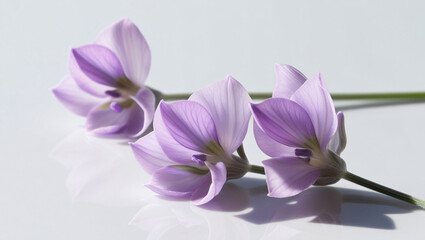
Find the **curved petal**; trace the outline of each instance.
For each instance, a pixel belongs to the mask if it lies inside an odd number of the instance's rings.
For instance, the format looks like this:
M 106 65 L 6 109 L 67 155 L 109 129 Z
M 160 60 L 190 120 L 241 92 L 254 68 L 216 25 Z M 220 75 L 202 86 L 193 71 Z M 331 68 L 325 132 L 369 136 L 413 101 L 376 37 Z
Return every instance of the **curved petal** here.
M 98 45 L 88 45 L 78 48 L 72 49 L 71 54 L 71 62 L 74 64 L 71 64 L 70 71 L 71 75 L 76 79 L 77 84 L 81 87 L 82 85 L 86 87 L 86 82 L 81 82 L 79 76 L 82 71 L 87 77 L 93 81 L 106 86 L 114 87 L 118 84 L 115 83 L 121 78 L 125 78 L 125 75 L 123 69 L 119 60 L 113 52 L 104 46 Z
M 148 173 L 153 174 L 157 170 L 165 166 L 176 164 L 166 156 L 162 149 L 157 141 L 155 134 L 151 132 L 134 143 L 130 143 L 133 153 L 136 159 L 141 165 Z
M 145 39 L 137 27 L 127 18 L 124 19 L 105 29 L 97 38 L 96 43 L 105 46 L 113 51 L 117 56 L 122 64 L 126 76 L 133 82 L 142 87 L 149 73 L 151 61 L 151 55 L 149 47 Z
M 330 141 L 328 148 L 332 151 L 338 155 L 340 155 L 345 148 L 346 147 L 347 139 L 345 129 L 344 116 L 342 112 L 337 112 L 338 127 L 336 132 Z
M 200 152 L 205 152 L 207 147 L 212 142 L 216 142 L 218 141 L 216 128 L 210 115 L 204 107 L 198 103 L 185 100 L 187 101 L 179 101 L 168 104 L 162 101 L 161 102 L 158 107 L 164 123 L 172 137 L 183 146 L 189 149 Z M 158 138 L 158 142 L 163 139 Z
M 124 134 L 125 128 L 131 113 L 131 108 L 124 108 L 121 112 L 117 112 L 104 105 L 96 107 L 89 112 L 86 119 L 86 129 L 91 132 L 97 135 L 105 136 L 110 135 L 114 135 L 118 136 L 119 135 Z
M 296 103 L 284 98 L 270 98 L 259 104 L 251 104 L 252 111 L 255 119 L 261 128 L 269 137 L 282 144 L 292 147 L 302 147 L 313 140 L 315 136 L 314 127 L 308 115 L 304 109 Z
M 145 132 L 149 127 L 151 125 L 155 110 L 155 103 L 156 101 L 154 93 L 150 89 L 146 88 L 141 88 L 134 97 L 132 95 L 131 98 L 138 104 L 132 107 L 136 109 L 134 114 L 135 118 L 129 118 L 129 126 L 137 124 L 137 127 L 132 129 L 133 130 L 128 129 L 129 134 L 136 136 L 141 134 Z
M 296 90 L 302 86 L 302 85 L 307 79 L 299 70 L 289 65 L 285 64 L 276 64 L 275 66 L 276 84 L 273 93 L 273 97 L 285 98 L 289 99 Z
M 61 81 L 52 91 L 56 98 L 67 108 L 71 111 L 81 116 L 86 116 L 91 109 L 99 104 L 99 102 L 103 100 L 91 95 L 86 92 L 81 90 L 72 78 L 67 74 Z
M 287 146 L 276 141 L 269 137 L 258 125 L 255 121 L 254 121 L 253 127 L 255 139 L 256 139 L 257 144 L 262 151 L 266 154 L 271 157 L 288 156 L 295 156 L 295 148 Z
M 303 107 L 310 117 L 311 121 L 314 126 L 315 134 L 319 142 L 322 151 L 326 151 L 325 150 L 331 138 L 334 134 L 336 130 L 337 126 L 337 121 L 333 103 L 330 95 L 328 91 L 322 87 L 319 79 L 314 78 L 306 81 L 293 95 L 290 99 L 296 102 Z
M 281 198 L 290 197 L 295 195 L 301 192 L 313 184 L 318 178 L 321 172 L 321 170 L 310 165 L 303 160 L 298 158 L 290 157 L 282 158 L 275 158 L 263 161 L 263 163 L 265 170 L 267 184 L 269 192 L 268 196 L 272 197 Z
M 211 179 L 210 186 L 208 187 L 199 187 L 197 191 L 192 194 L 191 201 L 196 205 L 201 205 L 206 203 L 212 200 L 215 196 L 219 194 L 223 186 L 226 181 L 226 175 L 227 173 L 226 168 L 223 162 L 219 162 L 215 165 L 212 164 L 208 162 L 204 162 L 210 170 L 211 175 Z
M 176 162 L 180 164 L 186 165 L 190 165 L 194 163 L 192 160 L 192 154 L 200 154 L 202 153 L 187 148 L 183 146 L 174 139 L 171 135 L 168 129 L 164 123 L 161 112 L 158 108 L 155 114 L 153 124 L 155 134 L 158 142 L 166 155 L 171 159 Z
M 185 197 L 190 196 L 200 188 L 211 182 L 211 177 L 210 173 L 204 174 L 205 175 L 194 174 L 184 170 L 174 167 L 170 166 L 166 166 L 154 172 L 150 184 L 147 185 L 148 188 L 161 195 L 171 197 Z
M 251 113 L 249 106 L 251 99 L 248 93 L 241 84 L 230 76 L 227 76 L 227 78 L 221 81 L 212 84 L 193 93 L 189 99 L 197 102 L 204 106 L 210 114 L 213 119 L 217 129 L 217 133 L 220 145 L 222 146 L 226 153 L 231 154 L 242 144 L 242 142 L 246 135 Z

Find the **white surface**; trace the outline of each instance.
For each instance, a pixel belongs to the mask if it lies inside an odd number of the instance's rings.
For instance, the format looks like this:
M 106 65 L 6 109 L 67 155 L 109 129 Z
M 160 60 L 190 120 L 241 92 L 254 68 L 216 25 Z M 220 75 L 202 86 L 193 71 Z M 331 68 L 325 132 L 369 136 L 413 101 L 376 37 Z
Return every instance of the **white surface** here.
M 125 141 L 107 140 L 86 136 L 82 131 L 84 120 L 67 111 L 57 102 L 49 91 L 66 74 L 69 47 L 90 43 L 103 28 L 125 16 L 130 17 L 141 29 L 152 49 L 152 68 L 147 84 L 166 93 L 192 91 L 223 78 L 229 73 L 242 82 L 249 91 L 271 91 L 274 85 L 273 63 L 290 63 L 311 76 L 320 70 L 331 92 L 425 91 L 423 68 L 425 56 L 424 4 L 420 1 L 231 1 L 46 1 L 0 0 L 0 150 L 1 154 L 0 177 L 0 239 L 209 239 L 425 239 L 424 212 L 345 181 L 328 188 L 313 188 L 293 199 L 272 199 L 265 197 L 266 189 L 263 177 L 247 174 L 247 178 L 227 184 L 222 194 L 213 202 L 203 207 L 192 206 L 187 202 L 176 202 L 160 199 L 142 186 L 150 180 L 134 159 Z M 425 199 L 424 153 L 425 112 L 423 104 L 417 104 L 347 109 L 346 116 L 348 147 L 343 154 L 349 170 L 370 179 Z M 257 149 L 251 131 L 245 142 L 248 157 L 257 164 L 266 157 Z

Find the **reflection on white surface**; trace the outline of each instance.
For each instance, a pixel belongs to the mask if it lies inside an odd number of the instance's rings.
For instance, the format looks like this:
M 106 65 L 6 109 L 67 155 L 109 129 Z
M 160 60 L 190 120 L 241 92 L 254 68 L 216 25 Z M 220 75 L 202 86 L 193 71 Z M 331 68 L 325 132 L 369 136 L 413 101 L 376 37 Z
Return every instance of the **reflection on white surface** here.
M 66 185 L 71 196 L 74 200 L 114 206 L 136 205 L 140 203 L 142 199 L 149 191 L 143 185 L 149 180 L 146 175 L 134 159 L 128 146 L 124 140 L 102 139 L 88 135 L 82 128 L 67 137 L 57 144 L 51 153 L 51 157 L 69 169 Z

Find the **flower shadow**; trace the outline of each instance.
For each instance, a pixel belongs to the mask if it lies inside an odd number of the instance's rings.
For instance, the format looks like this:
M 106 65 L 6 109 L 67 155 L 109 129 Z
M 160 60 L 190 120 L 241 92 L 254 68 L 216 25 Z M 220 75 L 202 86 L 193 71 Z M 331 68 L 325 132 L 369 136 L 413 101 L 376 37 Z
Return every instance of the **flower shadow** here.
M 246 221 L 256 224 L 263 224 L 293 220 L 306 218 L 315 223 L 331 224 L 380 229 L 396 229 L 395 223 L 387 214 L 401 214 L 411 212 L 419 208 L 382 195 L 378 193 L 341 188 L 329 187 L 313 187 L 296 196 L 284 199 L 280 199 L 267 197 L 267 187 L 263 179 L 245 178 L 234 182 L 230 187 L 225 187 L 221 193 L 213 200 L 201 207 L 214 211 L 240 211 L 250 208 L 249 212 L 237 215 L 237 217 Z

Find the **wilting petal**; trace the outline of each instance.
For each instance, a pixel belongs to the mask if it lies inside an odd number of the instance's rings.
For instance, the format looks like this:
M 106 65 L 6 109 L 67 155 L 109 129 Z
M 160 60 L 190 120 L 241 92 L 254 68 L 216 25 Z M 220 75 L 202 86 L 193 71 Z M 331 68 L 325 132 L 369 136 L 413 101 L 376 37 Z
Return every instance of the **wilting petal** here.
M 81 83 L 78 77 L 80 71 L 84 73 L 88 78 L 100 84 L 107 85 L 105 86 L 115 87 L 118 79 L 125 77 L 124 71 L 118 58 L 112 51 L 105 47 L 100 45 L 88 45 L 78 48 L 72 49 L 71 56 L 71 62 L 74 63 L 70 65 L 70 71 L 71 75 L 75 78 L 79 86 L 84 85 L 85 87 L 86 83 L 85 82 Z
M 89 94 L 86 92 L 81 90 L 75 82 L 70 76 L 65 76 L 62 80 L 57 87 L 52 90 L 57 99 L 67 108 L 71 111 L 77 114 L 82 116 L 86 116 L 91 109 L 96 106 L 99 105 L 99 101 L 103 101 L 102 100 Z
M 205 107 L 213 119 L 217 129 L 217 133 L 220 145 L 222 146 L 226 153 L 231 154 L 240 146 L 246 134 L 251 114 L 249 106 L 251 99 L 247 92 L 241 84 L 230 76 L 229 75 L 226 79 L 212 84 L 193 93 L 189 100 L 196 101 Z
M 262 162 L 264 166 L 266 175 L 266 179 L 269 192 L 268 196 L 280 198 L 293 196 L 301 192 L 307 188 L 315 182 L 318 178 L 321 172 L 321 170 L 310 165 L 306 162 L 300 158 L 288 157 L 284 157 L 282 158 L 275 158 L 267 160 Z
M 96 41 L 97 44 L 103 45 L 110 49 L 116 54 L 123 66 L 126 76 L 133 82 L 142 87 L 149 73 L 151 61 L 151 55 L 149 47 L 145 39 L 137 27 L 127 18 L 124 19 L 105 29 L 98 37 Z
M 186 165 L 190 165 L 194 163 L 192 160 L 192 154 L 203 154 L 190 149 L 183 146 L 174 139 L 169 132 L 162 118 L 162 115 L 158 109 L 155 112 L 154 120 L 153 124 L 156 137 L 164 152 L 169 158 L 176 162 L 180 164 Z
M 295 148 L 289 147 L 278 142 L 269 137 L 258 125 L 254 120 L 254 127 L 253 125 L 254 133 L 257 144 L 264 153 L 271 157 L 288 156 L 295 156 L 294 154 Z
M 342 112 L 338 112 L 337 115 L 338 123 L 338 127 L 328 146 L 329 149 L 338 155 L 340 155 L 343 150 L 345 149 L 347 141 L 345 130 L 344 116 Z
M 134 143 L 130 143 L 134 155 L 137 160 L 147 172 L 151 174 L 162 167 L 175 164 L 175 162 L 171 161 L 165 154 L 157 141 L 155 134 L 151 132 Z
M 137 135 L 141 134 L 146 131 L 146 130 L 150 125 L 152 121 L 154 115 L 155 109 L 155 101 L 156 101 L 154 93 L 149 89 L 147 88 L 141 88 L 134 97 L 132 95 L 131 97 L 137 104 L 138 105 L 133 107 L 137 107 L 137 120 L 136 118 L 132 119 L 130 117 L 129 121 L 133 123 L 137 122 L 139 123 L 138 128 L 133 130 L 133 134 L 137 136 Z
M 192 195 L 191 200 L 194 204 L 199 205 L 205 204 L 206 203 L 210 201 L 217 195 L 218 195 L 226 181 L 226 168 L 223 162 L 219 162 L 215 165 L 212 164 L 208 162 L 205 162 L 207 166 L 210 170 L 211 176 L 211 183 L 209 187 L 199 187 L 197 191 Z
M 255 120 L 266 134 L 273 139 L 278 142 L 291 147 L 299 147 L 314 139 L 315 134 L 313 125 L 306 111 L 296 103 L 284 98 L 271 98 L 273 99 L 268 99 L 259 104 L 251 104 L 251 106 Z
M 119 113 L 115 111 L 104 105 L 96 107 L 89 112 L 87 116 L 86 123 L 86 129 L 91 132 L 98 135 L 104 135 L 104 136 L 113 134 L 114 135 L 120 134 L 124 134 L 125 129 L 131 113 L 131 108 L 125 108 Z
M 191 101 L 179 101 L 168 104 L 162 101 L 159 105 L 158 110 L 161 113 L 163 121 L 169 132 L 174 139 L 183 146 L 189 149 L 200 152 L 205 152 L 206 146 L 213 141 L 218 142 L 216 128 L 210 115 L 204 107 L 198 103 Z M 157 138 L 160 142 L 161 139 Z
M 321 86 L 320 82 L 317 78 L 313 78 L 306 81 L 293 95 L 290 99 L 296 102 L 305 109 L 309 116 L 314 126 L 315 132 L 321 148 L 323 152 L 324 152 L 331 138 L 334 134 L 336 130 L 337 126 L 337 121 L 333 103 L 330 94 Z
M 206 185 L 210 185 L 211 177 L 210 173 L 205 174 L 203 175 L 191 173 L 187 171 L 174 167 L 170 166 L 166 166 L 156 171 L 152 176 L 151 182 L 147 187 L 159 194 L 164 196 L 175 197 L 186 197 L 190 196 L 195 192 L 201 187 Z
M 286 98 L 290 98 L 291 96 L 307 79 L 299 70 L 289 65 L 283 64 L 276 64 L 275 67 L 276 80 L 276 84 L 273 93 L 273 97 Z

